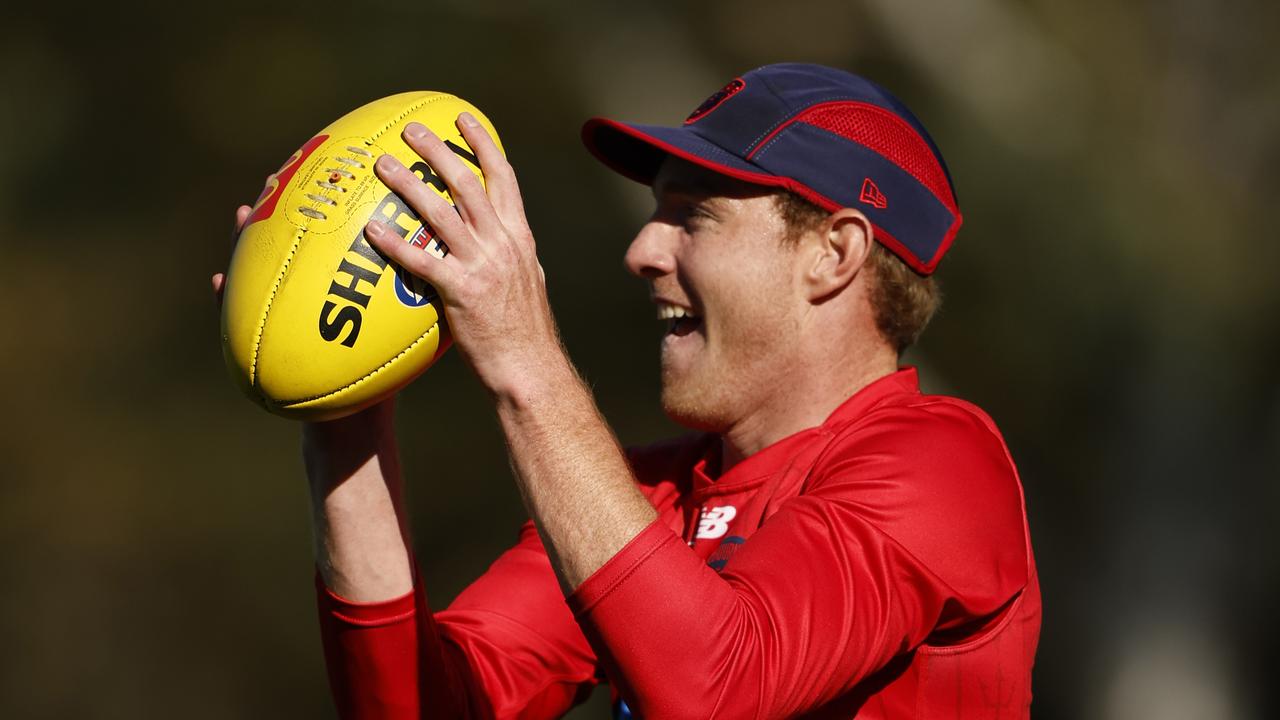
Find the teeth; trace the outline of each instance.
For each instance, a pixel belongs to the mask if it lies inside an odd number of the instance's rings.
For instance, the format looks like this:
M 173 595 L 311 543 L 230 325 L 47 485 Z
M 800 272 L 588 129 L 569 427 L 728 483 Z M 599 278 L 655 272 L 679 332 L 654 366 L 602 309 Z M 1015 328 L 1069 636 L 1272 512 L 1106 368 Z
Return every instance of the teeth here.
M 694 318 L 696 317 L 691 310 L 675 305 L 663 304 L 659 304 L 657 308 L 657 315 L 658 319 L 662 320 L 686 318 Z

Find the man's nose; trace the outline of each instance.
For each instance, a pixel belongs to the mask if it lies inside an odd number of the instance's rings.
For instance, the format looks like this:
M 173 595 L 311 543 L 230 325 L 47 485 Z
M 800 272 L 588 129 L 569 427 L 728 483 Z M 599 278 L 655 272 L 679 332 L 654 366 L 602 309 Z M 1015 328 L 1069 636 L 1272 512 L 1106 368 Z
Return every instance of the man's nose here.
M 652 279 L 674 272 L 675 268 L 673 226 L 650 219 L 641 229 L 628 248 L 624 260 L 629 271 L 641 278 Z

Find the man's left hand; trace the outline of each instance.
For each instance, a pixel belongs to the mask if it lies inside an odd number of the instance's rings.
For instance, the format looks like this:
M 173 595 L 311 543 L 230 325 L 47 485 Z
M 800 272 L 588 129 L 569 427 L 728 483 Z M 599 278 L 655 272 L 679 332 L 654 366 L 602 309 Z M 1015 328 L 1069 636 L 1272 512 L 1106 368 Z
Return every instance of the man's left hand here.
M 566 364 L 547 298 L 544 273 L 537 259 L 533 235 L 529 229 L 514 171 L 494 141 L 472 116 L 463 112 L 456 124 L 478 158 L 488 187 L 431 131 L 419 123 L 409 123 L 402 136 L 447 185 L 457 210 L 394 157 L 383 154 L 376 163 L 376 173 L 384 183 L 406 201 L 449 249 L 443 259 L 409 244 L 380 221 L 371 221 L 365 229 L 368 240 L 394 262 L 430 283 L 442 298 L 447 323 L 455 343 L 485 386 L 499 397 L 518 393 L 521 384 L 546 369 Z

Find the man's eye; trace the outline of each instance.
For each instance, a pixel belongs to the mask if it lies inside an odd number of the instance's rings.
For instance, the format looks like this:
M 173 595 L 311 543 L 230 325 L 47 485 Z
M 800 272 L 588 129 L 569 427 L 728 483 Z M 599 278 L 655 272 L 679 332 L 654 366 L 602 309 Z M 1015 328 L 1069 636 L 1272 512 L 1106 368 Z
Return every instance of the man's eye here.
M 687 225 L 699 225 L 704 223 L 709 220 L 713 219 L 713 216 L 704 208 L 700 206 L 691 206 L 687 208 L 683 214 Z

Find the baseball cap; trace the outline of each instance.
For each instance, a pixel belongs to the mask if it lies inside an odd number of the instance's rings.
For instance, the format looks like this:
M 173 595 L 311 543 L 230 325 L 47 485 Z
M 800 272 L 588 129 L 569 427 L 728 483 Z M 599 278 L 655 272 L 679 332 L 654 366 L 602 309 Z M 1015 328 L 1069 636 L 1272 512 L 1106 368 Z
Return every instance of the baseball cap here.
M 940 152 L 921 123 L 901 101 L 871 81 L 846 71 L 814 64 L 785 63 L 763 66 L 737 77 L 706 99 L 677 127 L 631 124 L 599 117 L 589 119 L 582 128 L 583 141 L 589 151 L 611 169 L 638 182 L 651 185 L 664 158 L 673 155 L 718 173 L 759 185 L 784 188 L 829 211 L 847 207 L 860 209 L 872 223 L 877 240 L 920 274 L 931 275 L 963 222 L 950 176 Z

